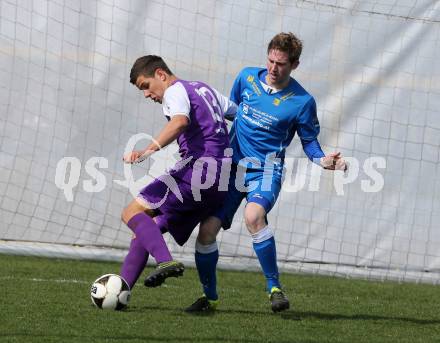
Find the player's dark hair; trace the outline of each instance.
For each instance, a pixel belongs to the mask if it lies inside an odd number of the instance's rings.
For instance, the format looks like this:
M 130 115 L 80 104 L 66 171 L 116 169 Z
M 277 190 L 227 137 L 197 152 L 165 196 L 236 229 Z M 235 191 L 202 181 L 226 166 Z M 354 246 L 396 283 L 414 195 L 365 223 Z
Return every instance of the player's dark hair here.
M 298 62 L 302 51 L 302 44 L 301 40 L 297 38 L 294 34 L 290 32 L 286 33 L 282 32 L 274 36 L 270 42 L 268 46 L 267 53 L 274 49 L 282 51 L 288 54 L 290 63 Z
M 174 75 L 173 74 L 164 61 L 160 56 L 152 55 L 148 55 L 139 58 L 136 60 L 131 69 L 130 76 L 130 81 L 132 84 L 136 84 L 136 81 L 139 76 L 142 75 L 146 77 L 153 77 L 157 69 L 161 69 L 170 75 Z

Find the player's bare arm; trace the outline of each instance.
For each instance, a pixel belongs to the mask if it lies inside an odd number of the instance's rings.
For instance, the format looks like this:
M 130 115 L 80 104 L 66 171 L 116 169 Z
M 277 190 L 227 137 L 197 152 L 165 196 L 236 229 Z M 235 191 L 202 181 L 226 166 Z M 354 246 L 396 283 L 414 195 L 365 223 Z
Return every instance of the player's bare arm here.
M 178 136 L 185 131 L 189 124 L 189 118 L 185 115 L 174 115 L 168 123 L 164 128 L 154 140 L 147 148 L 143 150 L 133 151 L 123 156 L 124 163 L 137 163 L 142 161 L 149 156 L 155 152 L 165 147 L 177 139 Z

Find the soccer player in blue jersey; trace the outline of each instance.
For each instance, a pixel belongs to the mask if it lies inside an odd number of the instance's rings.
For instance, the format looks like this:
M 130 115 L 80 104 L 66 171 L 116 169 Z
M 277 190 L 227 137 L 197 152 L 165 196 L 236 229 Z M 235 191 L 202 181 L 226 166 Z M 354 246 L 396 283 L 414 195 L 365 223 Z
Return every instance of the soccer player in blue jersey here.
M 203 288 L 204 295 L 187 308 L 186 312 L 195 312 L 213 310 L 217 306 L 218 298 L 216 287 L 216 267 L 219 254 L 216 241 L 216 237 L 221 227 L 225 229 L 230 228 L 233 217 L 243 199 L 247 201 L 244 213 L 245 223 L 252 237 L 253 247 L 261 265 L 265 278 L 272 309 L 275 313 L 289 308 L 289 301 L 281 287 L 277 265 L 275 239 L 267 221 L 267 215 L 274 205 L 281 189 L 285 150 L 297 132 L 307 157 L 327 169 L 346 170 L 346 164 L 340 153 L 335 153 L 325 156 L 317 139 L 320 130 L 314 98 L 289 74 L 298 67 L 303 44 L 293 33 L 280 33 L 275 36 L 268 45 L 267 68 L 248 67 L 242 70 L 237 77 L 231 91 L 230 99 L 239 105 L 230 134 L 231 146 L 233 150 L 232 169 L 227 198 L 223 206 L 216 214 L 202 222 L 196 242 L 195 261 Z M 248 189 L 237 189 L 236 184 L 237 172 L 247 167 L 243 185 Z

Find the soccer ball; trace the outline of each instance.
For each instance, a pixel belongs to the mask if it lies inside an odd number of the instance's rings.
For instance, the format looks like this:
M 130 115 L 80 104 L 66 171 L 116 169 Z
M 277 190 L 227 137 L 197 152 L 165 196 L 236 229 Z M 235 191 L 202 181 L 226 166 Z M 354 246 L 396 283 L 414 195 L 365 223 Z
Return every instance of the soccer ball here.
M 125 308 L 128 304 L 130 297 L 131 293 L 130 288 L 126 281 L 118 275 L 114 274 L 107 274 L 100 277 L 92 284 L 91 289 L 91 299 L 93 304 L 97 307 L 101 309 L 117 310 L 121 310 Z

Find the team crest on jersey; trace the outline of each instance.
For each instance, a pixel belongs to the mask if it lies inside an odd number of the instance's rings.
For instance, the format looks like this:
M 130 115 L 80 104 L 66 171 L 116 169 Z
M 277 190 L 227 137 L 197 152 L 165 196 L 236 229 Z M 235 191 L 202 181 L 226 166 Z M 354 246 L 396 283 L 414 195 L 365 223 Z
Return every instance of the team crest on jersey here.
M 289 92 L 289 93 L 285 95 L 280 98 L 276 98 L 273 100 L 273 104 L 276 106 L 277 106 L 283 101 L 285 101 L 290 98 L 294 96 L 296 94 L 293 92 Z

